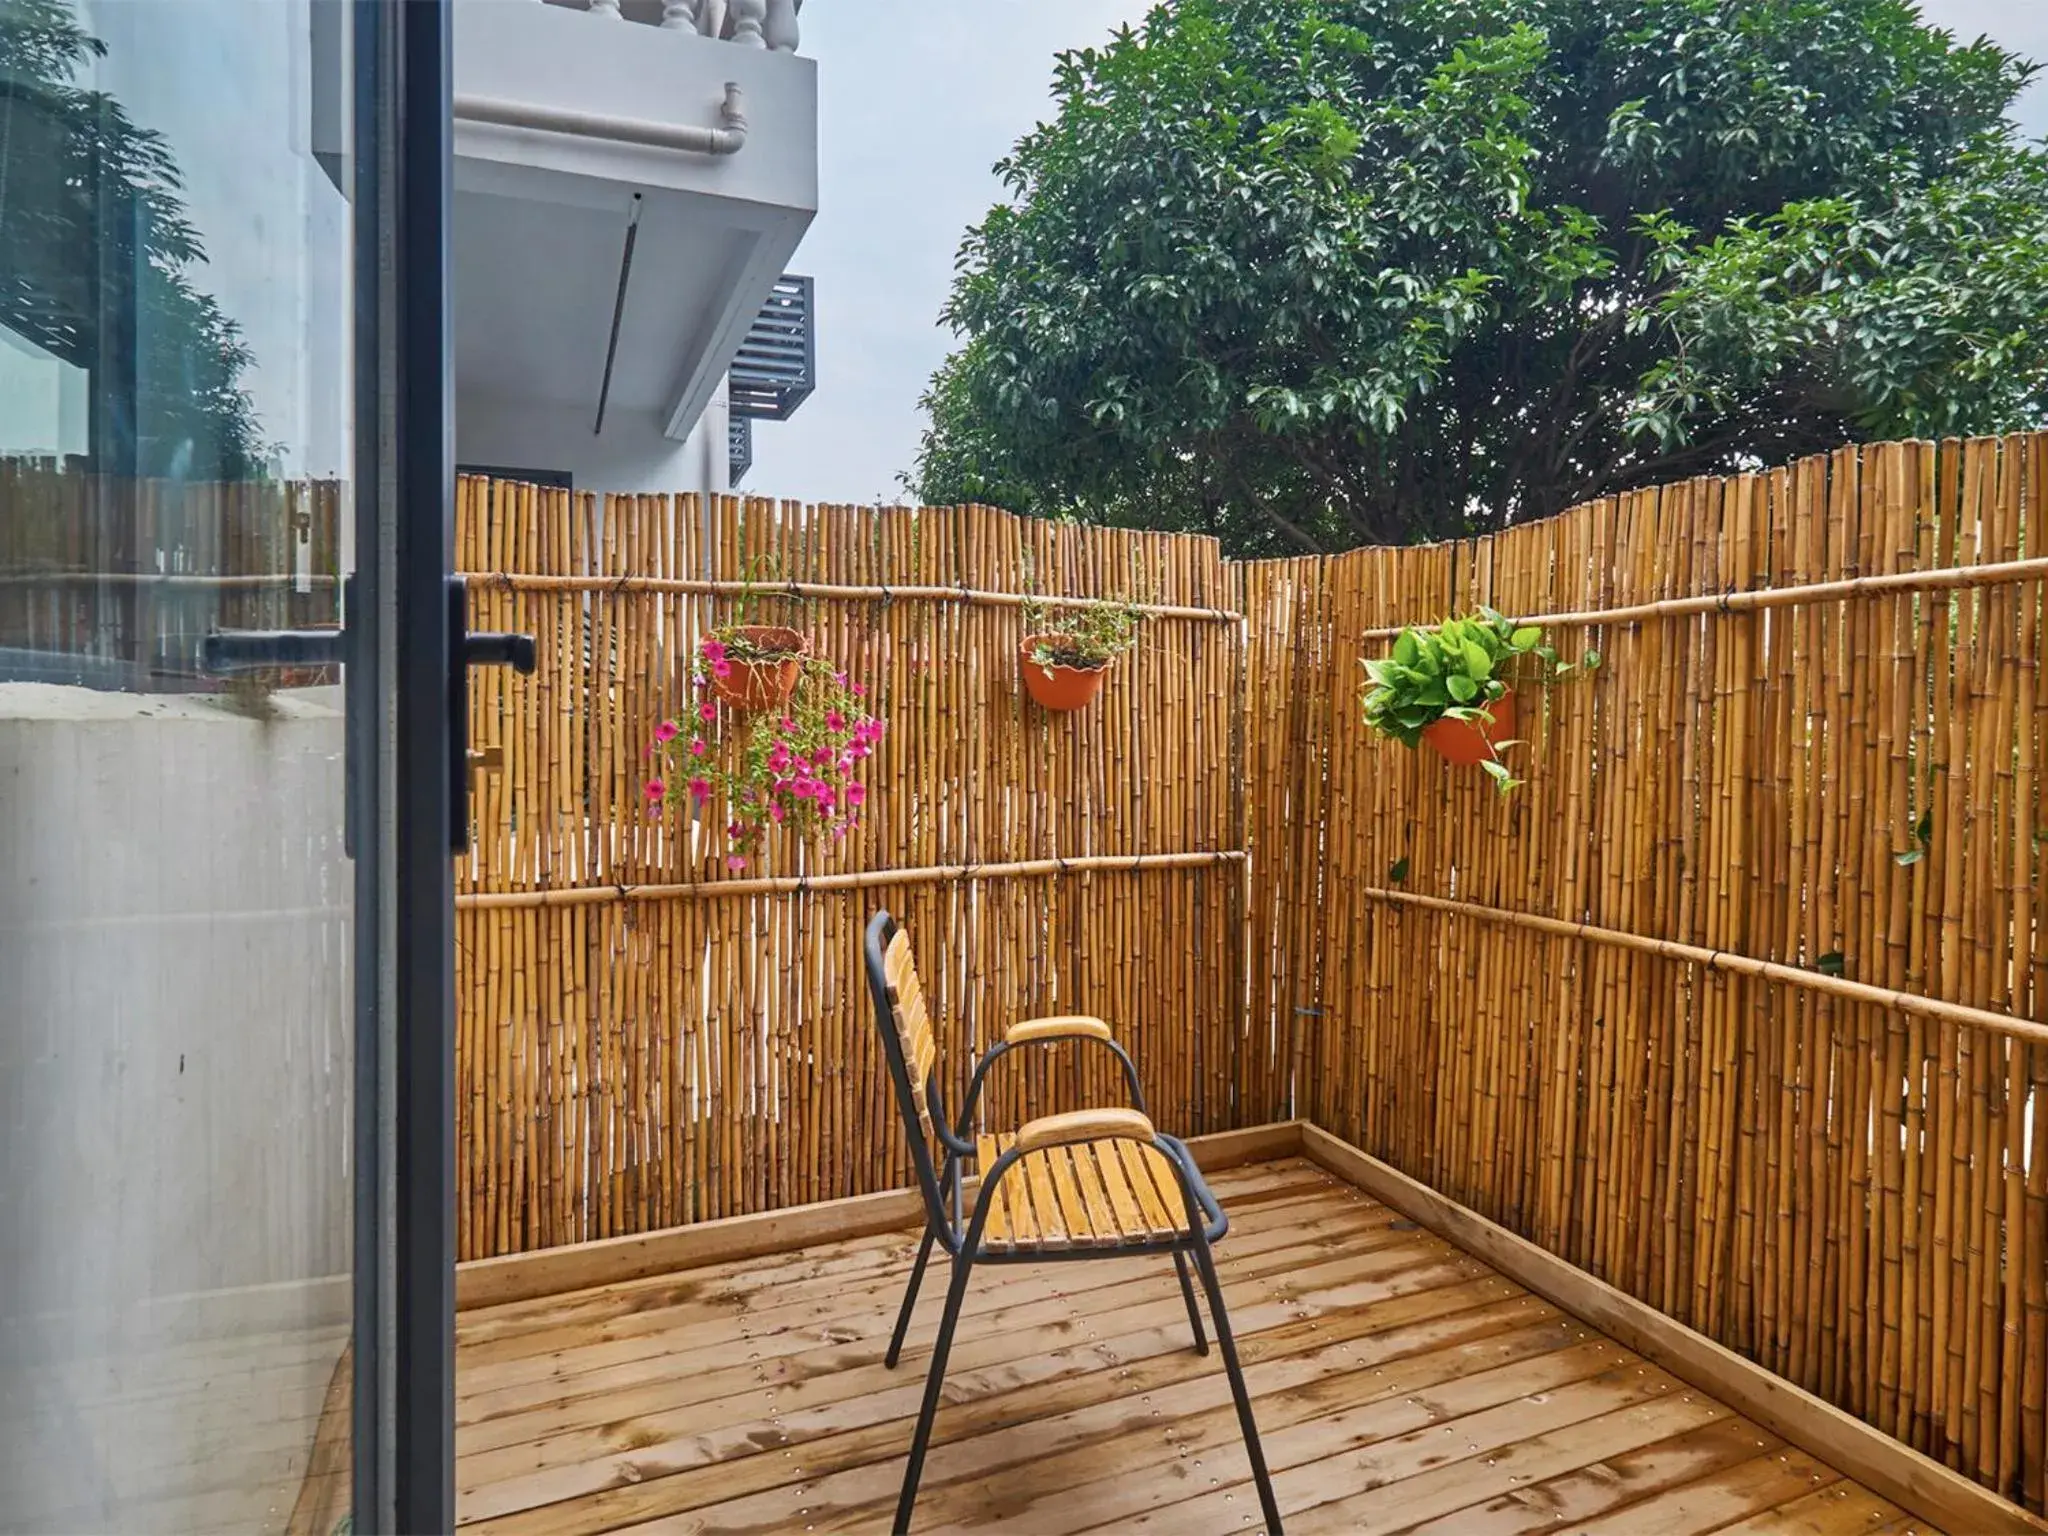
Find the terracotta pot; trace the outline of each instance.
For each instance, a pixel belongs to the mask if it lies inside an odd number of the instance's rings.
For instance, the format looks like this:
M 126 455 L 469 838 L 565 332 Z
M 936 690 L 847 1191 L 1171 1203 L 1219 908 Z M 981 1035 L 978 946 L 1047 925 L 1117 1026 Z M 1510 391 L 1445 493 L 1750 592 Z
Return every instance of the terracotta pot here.
M 811 649 L 809 639 L 793 629 L 779 626 L 744 626 L 737 633 L 759 647 L 785 649 L 791 653 L 768 661 L 747 661 L 729 653 L 730 672 L 726 677 L 711 676 L 711 692 L 722 702 L 740 711 L 759 711 L 785 706 L 793 695 Z
M 1492 716 L 1491 727 L 1483 727 L 1480 723 L 1448 718 L 1441 719 L 1423 730 L 1422 740 L 1451 763 L 1463 766 L 1475 765 L 1494 756 L 1492 743 L 1513 739 L 1515 727 L 1515 697 L 1510 691 L 1488 706 Z
M 1055 712 L 1070 712 L 1085 708 L 1100 693 L 1109 672 L 1109 662 L 1088 670 L 1062 665 L 1045 666 L 1031 660 L 1032 649 L 1043 643 L 1057 643 L 1058 636 L 1034 635 L 1025 638 L 1020 647 L 1020 663 L 1026 690 L 1030 697 L 1044 709 Z

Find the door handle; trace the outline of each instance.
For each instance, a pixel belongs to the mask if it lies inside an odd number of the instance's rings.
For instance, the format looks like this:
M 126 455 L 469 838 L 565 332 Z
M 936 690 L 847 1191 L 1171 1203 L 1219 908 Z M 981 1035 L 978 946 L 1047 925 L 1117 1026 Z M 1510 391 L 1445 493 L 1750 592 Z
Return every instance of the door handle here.
M 449 776 L 451 851 L 459 855 L 468 851 L 470 844 L 469 666 L 475 665 L 507 665 L 526 676 L 537 670 L 537 648 L 534 636 L 518 633 L 468 630 L 466 580 L 460 576 L 450 576 L 448 586 L 448 610 L 450 671 L 448 697 Z
M 349 633 L 345 622 L 327 628 L 300 630 L 213 630 L 202 639 L 199 654 L 199 668 L 205 675 L 224 676 L 269 668 L 343 665 L 349 661 Z M 356 578 L 351 574 L 344 579 L 341 611 L 344 621 L 355 605 Z
M 447 588 L 447 610 L 449 670 L 446 709 L 449 760 L 450 828 L 452 851 L 466 852 L 469 845 L 469 666 L 506 665 L 528 676 L 537 670 L 537 645 L 531 634 L 468 630 L 466 582 L 461 576 L 450 576 Z M 351 659 L 352 637 L 347 623 L 328 629 L 216 631 L 203 638 L 199 656 L 202 672 L 218 676 L 279 667 L 347 665 Z M 346 769 L 351 781 L 344 835 L 345 851 L 352 857 L 355 845 L 353 777 L 358 766 L 351 761 Z M 355 577 L 344 581 L 343 619 L 354 610 Z

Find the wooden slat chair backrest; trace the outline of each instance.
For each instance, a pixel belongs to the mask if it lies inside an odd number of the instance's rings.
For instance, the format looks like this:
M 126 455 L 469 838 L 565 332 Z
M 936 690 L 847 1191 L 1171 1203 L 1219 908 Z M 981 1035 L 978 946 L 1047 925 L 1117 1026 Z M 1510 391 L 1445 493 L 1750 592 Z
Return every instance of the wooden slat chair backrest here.
M 889 940 L 883 961 L 890 1009 L 901 1047 L 921 1128 L 928 1139 L 933 1135 L 929 1104 L 928 1082 L 936 1063 L 936 1042 L 927 1001 L 917 970 L 907 935 L 900 927 Z

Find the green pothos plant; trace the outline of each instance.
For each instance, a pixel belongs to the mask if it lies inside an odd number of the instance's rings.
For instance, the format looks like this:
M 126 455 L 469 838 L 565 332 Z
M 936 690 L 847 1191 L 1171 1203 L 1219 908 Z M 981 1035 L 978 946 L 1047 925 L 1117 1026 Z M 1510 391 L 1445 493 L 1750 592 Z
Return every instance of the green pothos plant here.
M 1363 700 L 1365 721 L 1377 733 L 1413 749 L 1432 726 L 1445 719 L 1468 722 L 1488 734 L 1494 723 L 1493 706 L 1519 682 L 1559 678 L 1576 670 L 1598 668 L 1600 652 L 1589 649 L 1577 661 L 1562 661 L 1539 626 L 1519 624 L 1483 604 L 1465 617 L 1447 619 L 1433 626 L 1409 626 L 1396 635 L 1388 655 L 1363 662 L 1367 677 Z M 1479 763 L 1503 794 L 1520 785 L 1500 754 L 1523 743 L 1517 740 L 1490 740 L 1491 756 Z

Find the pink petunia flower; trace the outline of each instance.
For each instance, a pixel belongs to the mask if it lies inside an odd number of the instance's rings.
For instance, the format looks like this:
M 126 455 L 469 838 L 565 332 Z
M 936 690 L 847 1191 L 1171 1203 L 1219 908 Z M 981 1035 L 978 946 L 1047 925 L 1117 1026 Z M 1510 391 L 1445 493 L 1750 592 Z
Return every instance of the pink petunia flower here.
M 649 800 L 657 800 L 663 797 L 667 791 L 664 781 L 658 778 L 647 781 L 645 788 L 645 794 Z
M 694 800 L 701 802 L 709 798 L 713 788 L 708 780 L 700 776 L 691 778 L 687 785 L 688 792 Z
M 730 871 L 738 871 L 745 868 L 747 861 L 744 856 L 737 854 L 731 854 L 726 857 L 725 866 Z
M 746 829 L 741 821 L 735 820 L 728 824 L 726 831 L 728 836 L 736 839 L 744 835 Z
M 700 758 L 704 757 L 709 751 L 708 744 L 703 737 L 692 738 L 690 745 L 690 751 L 693 756 Z
M 706 722 L 715 721 L 717 713 L 716 707 L 708 701 L 699 706 L 698 714 L 700 719 Z
M 835 733 L 843 732 L 846 728 L 846 721 L 844 716 L 836 710 L 830 710 L 825 717 L 825 725 L 828 730 Z
M 768 767 L 771 772 L 781 774 L 790 764 L 792 757 L 786 746 L 778 742 L 771 751 L 766 761 Z
M 675 739 L 680 733 L 680 727 L 673 721 L 664 721 L 655 729 L 654 736 L 656 743 L 665 744 Z
M 798 729 L 797 723 L 791 718 L 785 716 L 778 723 L 778 729 L 783 736 L 792 736 L 796 734 Z
M 845 795 L 846 803 L 851 807 L 858 807 L 863 804 L 867 796 L 866 786 L 857 782 L 847 784 L 845 788 Z
M 721 659 L 712 664 L 713 675 L 720 679 L 726 679 L 730 677 L 732 672 L 732 667 L 730 663 Z
M 779 824 L 785 821 L 787 813 L 783 804 L 778 801 L 770 805 L 770 815 L 772 820 Z
M 849 691 L 856 697 L 865 697 L 868 691 L 866 685 L 858 682 L 854 682 L 849 685 Z
M 701 652 L 707 662 L 716 664 L 724 661 L 727 655 L 727 650 L 724 644 L 714 638 L 707 637 L 702 643 Z

